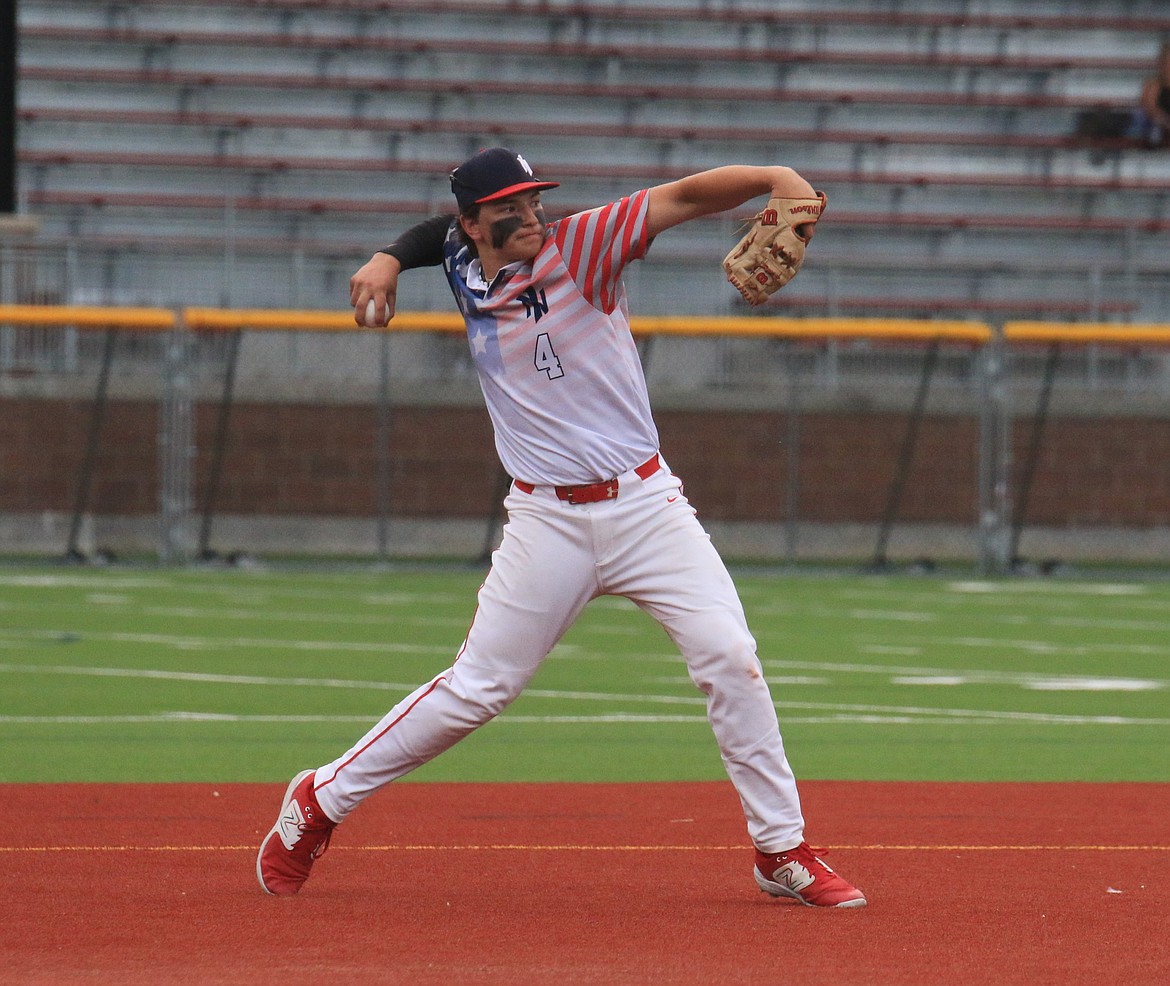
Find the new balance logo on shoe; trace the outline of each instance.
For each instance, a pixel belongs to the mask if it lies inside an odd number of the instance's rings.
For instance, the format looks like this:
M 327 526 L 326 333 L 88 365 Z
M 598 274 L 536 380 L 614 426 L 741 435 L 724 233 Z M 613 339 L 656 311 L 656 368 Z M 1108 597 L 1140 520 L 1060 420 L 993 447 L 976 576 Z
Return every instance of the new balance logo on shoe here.
M 772 879 L 785 885 L 790 891 L 800 892 L 814 883 L 814 878 L 807 868 L 796 862 L 791 862 L 777 869 L 772 875 Z
M 755 879 L 761 890 L 772 896 L 793 899 L 807 906 L 854 908 L 866 906 L 867 901 L 861 891 L 851 885 L 820 859 L 817 853 L 823 851 L 810 848 L 806 842 L 794 848 L 778 853 L 766 853 L 756 850 Z
M 281 840 L 287 850 L 292 851 L 300 840 L 302 835 L 305 819 L 299 804 L 295 800 L 290 802 L 287 809 L 281 816 L 278 822 L 279 834 Z
M 276 822 L 262 843 L 256 861 L 257 876 L 261 887 L 267 894 L 285 896 L 297 893 L 308 877 L 314 861 L 325 852 L 336 824 L 321 811 L 314 792 L 314 771 L 303 771 L 293 778 L 286 791 Z

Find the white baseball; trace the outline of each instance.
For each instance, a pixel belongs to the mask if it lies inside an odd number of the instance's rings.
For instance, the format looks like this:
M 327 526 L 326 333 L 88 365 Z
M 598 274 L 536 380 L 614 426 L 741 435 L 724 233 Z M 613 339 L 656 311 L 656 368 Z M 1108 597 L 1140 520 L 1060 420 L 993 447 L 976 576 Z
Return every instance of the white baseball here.
M 377 327 L 376 316 L 376 305 L 375 301 L 372 297 L 368 302 L 366 308 L 363 323 L 366 327 Z

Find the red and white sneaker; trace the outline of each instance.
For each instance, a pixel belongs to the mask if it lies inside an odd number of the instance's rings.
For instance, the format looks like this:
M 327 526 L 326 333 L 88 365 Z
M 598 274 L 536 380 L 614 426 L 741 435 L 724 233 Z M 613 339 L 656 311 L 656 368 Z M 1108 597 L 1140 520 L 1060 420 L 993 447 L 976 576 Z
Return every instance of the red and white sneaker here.
M 813 850 L 805 841 L 798 846 L 780 853 L 764 853 L 757 849 L 755 855 L 755 879 L 761 890 L 771 896 L 792 898 L 807 906 L 852 908 L 866 906 L 867 902 L 862 892 L 838 875 L 815 854 L 825 850 Z
M 262 888 L 267 894 L 284 896 L 296 894 L 308 877 L 314 861 L 325 852 L 336 824 L 321 809 L 313 792 L 314 771 L 306 770 L 296 775 L 287 788 L 276 823 L 261 844 L 256 863 L 257 877 Z

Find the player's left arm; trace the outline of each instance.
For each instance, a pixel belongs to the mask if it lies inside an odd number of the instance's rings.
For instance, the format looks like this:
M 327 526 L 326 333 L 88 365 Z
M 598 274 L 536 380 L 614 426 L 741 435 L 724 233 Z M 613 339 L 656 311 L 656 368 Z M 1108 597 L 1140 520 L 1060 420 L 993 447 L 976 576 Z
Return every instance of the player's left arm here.
M 790 198 L 816 198 L 817 194 L 809 183 L 792 168 L 781 166 L 770 167 L 742 165 L 730 165 L 701 172 L 650 189 L 647 212 L 647 237 L 652 238 L 667 229 L 693 219 L 734 209 L 759 196 Z

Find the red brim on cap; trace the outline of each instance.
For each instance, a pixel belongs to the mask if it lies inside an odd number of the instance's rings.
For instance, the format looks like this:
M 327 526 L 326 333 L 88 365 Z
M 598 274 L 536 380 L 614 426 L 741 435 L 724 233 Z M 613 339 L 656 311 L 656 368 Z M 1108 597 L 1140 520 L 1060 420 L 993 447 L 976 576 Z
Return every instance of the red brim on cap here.
M 476 205 L 504 198 L 530 190 L 541 190 L 559 187 L 560 182 L 540 182 L 535 181 L 519 183 L 506 187 L 491 194 L 475 200 Z

